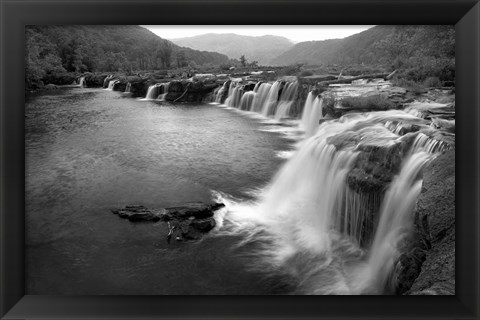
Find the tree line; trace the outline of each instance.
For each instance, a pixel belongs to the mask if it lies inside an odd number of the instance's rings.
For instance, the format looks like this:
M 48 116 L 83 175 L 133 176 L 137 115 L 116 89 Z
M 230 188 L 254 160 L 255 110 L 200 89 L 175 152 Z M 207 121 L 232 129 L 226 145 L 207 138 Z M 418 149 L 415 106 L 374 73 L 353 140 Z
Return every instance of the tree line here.
M 26 69 L 25 79 L 27 87 L 31 87 L 51 78 L 66 73 L 103 72 L 124 72 L 128 74 L 136 70 L 154 70 L 186 67 L 207 64 L 220 64 L 228 62 L 228 57 L 219 53 L 200 51 L 180 47 L 167 40 L 161 38 L 139 26 L 28 26 L 25 31 L 26 41 Z

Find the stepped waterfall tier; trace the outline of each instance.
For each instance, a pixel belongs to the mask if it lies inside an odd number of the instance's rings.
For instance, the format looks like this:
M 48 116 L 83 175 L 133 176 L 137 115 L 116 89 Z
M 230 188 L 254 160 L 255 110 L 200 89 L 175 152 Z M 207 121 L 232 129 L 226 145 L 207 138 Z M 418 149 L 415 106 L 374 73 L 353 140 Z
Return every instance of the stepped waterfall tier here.
M 394 288 L 387 288 L 400 253 L 400 247 L 413 228 L 413 209 L 421 187 L 421 170 L 425 163 L 441 151 L 430 148 L 431 140 L 424 139 L 421 133 L 414 139 L 394 134 L 385 127 L 385 123 L 394 119 L 416 120 L 413 116 L 402 111 L 387 111 L 378 113 L 347 116 L 322 124 L 316 133 L 302 142 L 296 152 L 274 177 L 272 181 L 258 196 L 257 200 L 248 204 L 238 203 L 233 200 L 226 206 L 229 212 L 225 217 L 229 222 L 233 232 L 245 232 L 251 241 L 263 243 L 257 253 L 259 260 L 259 268 L 280 269 L 293 277 L 299 277 L 298 282 L 307 285 L 298 289 L 304 293 L 341 294 L 356 294 L 393 292 Z M 381 190 L 372 191 L 355 185 L 350 175 L 364 165 L 359 159 L 364 156 L 372 157 L 376 152 L 401 154 L 401 158 L 392 160 L 398 162 L 398 168 L 388 173 L 390 182 L 383 185 Z M 377 208 L 372 208 L 368 194 L 377 200 Z M 324 282 L 326 274 L 333 276 L 326 286 Z M 356 195 L 351 191 L 357 187 Z M 305 266 L 306 261 L 312 262 Z
M 325 108 L 331 107 L 332 93 L 341 109 L 341 100 L 368 92 L 371 96 L 376 90 L 391 89 L 388 82 L 376 83 L 373 89 L 365 80 L 346 86 L 337 86 L 321 95 L 310 91 L 305 100 L 302 113 L 292 117 L 290 106 L 297 97 L 298 83 L 277 81 L 273 83 L 257 83 L 252 90 L 246 90 L 247 86 L 230 82 L 225 106 L 277 121 L 290 118 L 297 131 L 302 132 L 295 150 L 270 183 L 256 193 L 255 199 L 245 203 L 221 193 L 216 194 L 219 200 L 227 204 L 220 232 L 224 234 L 243 234 L 245 238 L 239 245 L 255 244 L 256 250 L 252 254 L 256 262 L 251 269 L 282 273 L 294 279 L 298 293 L 319 294 L 375 294 L 396 293 L 399 275 L 397 264 L 414 232 L 414 209 L 422 186 L 422 169 L 428 162 L 454 146 L 454 134 L 445 130 L 436 130 L 438 121 L 428 117 L 436 108 L 449 108 L 444 104 L 415 103 L 406 104 L 404 110 L 349 113 L 339 118 L 325 118 Z M 451 125 L 454 120 L 442 120 Z
M 473 189 L 455 195 L 455 172 L 474 176 L 476 152 L 456 171 L 456 83 L 465 84 L 466 78 L 456 79 L 456 48 L 468 46 L 467 36 L 456 45 L 456 32 L 465 33 L 473 15 L 469 14 L 456 25 L 388 25 L 382 26 L 258 25 L 28 25 L 22 28 L 24 51 L 24 112 L 6 112 L 8 121 L 24 121 L 22 129 L 8 131 L 24 140 L 24 174 L 6 175 L 24 196 L 24 255 L 15 257 L 25 270 L 21 284 L 27 296 L 114 295 L 452 295 L 469 296 L 465 290 L 456 291 L 456 217 L 463 227 L 474 221 L 467 217 Z M 176 318 L 191 318 L 193 308 L 204 318 L 216 318 L 226 310 L 240 318 L 253 315 L 276 319 L 281 314 L 316 318 L 335 313 L 344 318 L 350 312 L 346 306 L 302 304 L 302 309 L 276 303 L 282 297 L 269 297 L 270 305 L 260 302 L 259 312 L 231 304 L 223 306 L 157 308 L 157 312 Z M 388 303 L 378 308 L 374 301 L 369 304 L 351 304 L 356 313 L 379 319 L 411 314 L 413 310 Z M 265 17 L 286 4 L 283 0 L 262 6 L 247 1 L 230 8 L 241 17 Z M 182 15 L 172 0 L 154 12 L 159 19 Z M 436 313 L 458 318 L 467 315 L 458 306 L 444 304 Z M 469 94 L 462 84 L 461 112 L 477 119 L 474 104 L 465 105 Z M 462 142 L 475 141 L 473 120 L 461 124 Z M 234 21 L 215 6 L 198 6 L 225 20 Z M 329 16 L 308 3 L 302 6 L 315 16 Z M 471 55 L 461 65 L 476 66 Z M 300 2 L 295 16 L 305 15 Z M 422 304 L 422 316 L 433 304 Z M 462 279 L 473 278 L 462 268 Z M 7 157 L 19 149 L 7 147 Z M 202 20 L 201 11 L 189 13 Z M 456 198 L 462 204 L 456 214 Z M 15 305 L 7 314 L 17 314 Z M 467 12 L 466 0 L 461 9 Z
M 110 80 L 108 83 L 107 90 L 114 90 L 115 85 L 119 83 L 120 83 L 120 81 L 115 79 L 116 80 Z
M 149 86 L 148 90 L 146 94 L 145 100 L 164 100 L 165 97 L 168 92 L 169 83 L 165 83 L 159 83 Z
M 64 157 L 72 156 L 87 166 L 100 167 L 96 175 L 111 174 L 110 182 L 120 181 L 120 187 L 113 192 L 109 186 L 94 184 L 95 188 L 107 188 L 94 194 L 108 194 L 115 206 L 112 211 L 126 223 L 135 223 L 142 232 L 155 237 L 155 264 L 143 256 L 136 258 L 142 272 L 160 264 L 167 279 L 160 280 L 176 288 L 171 278 L 181 269 L 204 275 L 206 283 L 214 283 L 217 271 L 248 293 L 317 294 L 403 294 L 420 287 L 415 282 L 420 276 L 423 264 L 432 265 L 428 246 L 436 240 L 430 237 L 429 217 L 416 206 L 426 189 L 422 187 L 425 169 L 455 150 L 455 106 L 452 92 L 434 91 L 415 97 L 384 79 L 359 79 L 349 83 L 336 83 L 326 86 L 297 77 L 281 77 L 271 80 L 201 74 L 185 80 L 152 79 L 138 76 L 123 78 L 116 75 L 106 75 L 96 80 L 103 91 L 87 88 L 93 76 L 87 75 L 77 78 L 76 90 L 88 93 L 77 106 L 93 117 L 84 121 L 74 113 L 58 132 L 88 155 L 80 155 L 71 150 Z M 97 132 L 103 132 L 101 143 L 115 143 L 117 147 L 91 148 L 86 142 Z M 277 278 L 279 283 L 267 289 L 251 288 L 249 284 Z M 88 127 L 83 136 L 69 129 L 68 124 L 76 122 Z M 228 268 L 210 265 L 213 260 L 228 259 Z M 224 275 L 231 265 L 241 265 L 234 275 Z M 129 225 L 121 224 L 118 234 L 129 233 Z M 38 185 L 29 187 L 30 192 L 40 192 L 42 188 Z M 132 251 L 149 251 L 143 243 Z M 124 203 L 116 195 L 128 198 L 130 193 L 136 195 Z M 106 117 L 96 117 L 98 110 L 104 110 Z M 63 139 L 47 139 L 45 143 L 57 143 Z M 29 131 L 30 139 L 36 138 L 37 131 Z M 159 233 L 168 240 L 159 243 Z M 156 229 L 145 229 L 152 222 Z M 97 90 L 104 95 L 96 99 Z M 88 190 L 89 185 L 82 185 L 82 190 Z M 39 151 L 32 147 L 30 155 Z M 144 292 L 137 287 L 133 293 Z M 95 113 L 88 110 L 92 103 Z M 169 264 L 178 258 L 179 264 Z M 224 292 L 216 287 L 212 292 Z M 61 219 L 59 227 L 66 227 Z M 105 158 L 114 162 L 107 165 Z M 59 164 L 54 162 L 51 171 Z

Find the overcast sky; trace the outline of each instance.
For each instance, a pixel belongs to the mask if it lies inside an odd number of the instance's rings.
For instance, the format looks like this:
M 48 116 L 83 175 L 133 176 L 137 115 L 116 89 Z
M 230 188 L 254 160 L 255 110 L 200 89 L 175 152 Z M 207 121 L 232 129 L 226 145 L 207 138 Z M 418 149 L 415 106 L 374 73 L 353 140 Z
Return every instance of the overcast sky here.
M 295 42 L 343 38 L 363 31 L 374 26 L 360 26 L 354 25 L 340 26 L 336 25 L 332 26 L 327 26 L 323 25 L 317 26 L 252 26 L 220 26 L 216 25 L 212 26 L 207 26 L 203 25 L 197 26 L 188 25 L 184 26 L 172 25 L 142 25 L 164 39 L 171 39 L 187 37 L 209 33 L 233 33 L 241 35 L 257 36 L 268 35 L 276 35 L 285 37 Z

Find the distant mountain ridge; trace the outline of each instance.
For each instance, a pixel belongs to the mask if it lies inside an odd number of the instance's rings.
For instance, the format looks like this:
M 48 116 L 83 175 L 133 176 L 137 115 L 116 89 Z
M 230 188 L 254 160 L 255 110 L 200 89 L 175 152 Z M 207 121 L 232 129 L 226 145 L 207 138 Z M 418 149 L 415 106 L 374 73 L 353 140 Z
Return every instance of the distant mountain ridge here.
M 267 65 L 276 57 L 283 52 L 289 49 L 294 45 L 292 41 L 284 37 L 268 35 L 262 36 L 247 36 L 230 33 L 221 34 L 213 33 L 206 34 L 190 37 L 174 39 L 169 39 L 177 45 L 199 50 L 206 50 L 218 52 L 226 55 L 230 58 L 239 60 L 240 56 L 244 55 L 248 62 L 258 61 L 260 65 Z
M 288 65 L 296 63 L 303 63 L 315 65 L 321 64 L 344 63 L 352 62 L 364 54 L 373 50 L 372 44 L 385 38 L 394 32 L 396 26 L 377 26 L 367 30 L 342 39 L 336 39 L 330 40 L 302 42 L 298 43 L 293 47 L 272 60 L 272 64 L 277 65 Z
M 455 34 L 454 26 L 442 25 L 388 26 L 376 26 L 364 31 L 342 39 L 304 42 L 298 43 L 272 60 L 272 65 L 288 65 L 299 63 L 314 65 L 338 64 L 342 65 L 357 64 L 376 65 L 384 63 L 392 63 L 402 58 L 405 62 L 413 57 L 425 57 L 432 56 L 435 60 L 443 57 L 454 60 Z

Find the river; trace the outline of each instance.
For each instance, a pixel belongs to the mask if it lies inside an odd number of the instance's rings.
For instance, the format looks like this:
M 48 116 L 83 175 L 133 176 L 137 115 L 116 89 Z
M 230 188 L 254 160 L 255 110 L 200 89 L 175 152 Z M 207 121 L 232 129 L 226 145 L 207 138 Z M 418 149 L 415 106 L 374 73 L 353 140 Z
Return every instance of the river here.
M 154 208 L 173 206 L 192 201 L 211 201 L 213 191 L 219 191 L 241 199 L 251 199 L 251 190 L 262 187 L 269 181 L 283 161 L 277 154 L 292 148 L 292 139 L 268 129 L 273 127 L 264 121 L 243 115 L 229 109 L 207 104 L 172 104 L 130 98 L 118 92 L 99 89 L 70 88 L 27 96 L 26 104 L 25 129 L 26 175 L 26 294 L 133 294 L 265 294 L 283 292 L 278 282 L 247 270 L 251 261 L 232 249 L 236 238 L 230 236 L 207 238 L 197 243 L 173 241 L 168 245 L 164 237 L 167 227 L 164 223 L 131 223 L 112 214 L 111 209 L 131 204 L 140 204 Z
M 26 106 L 26 238 L 27 294 L 390 294 L 395 293 L 402 270 L 398 264 L 413 234 L 415 205 L 422 188 L 422 170 L 425 165 L 444 151 L 454 147 L 454 108 L 450 105 L 424 100 L 403 105 L 403 109 L 363 112 L 349 112 L 337 119 L 323 119 L 324 98 L 308 93 L 302 116 L 294 119 L 288 116 L 298 86 L 296 82 L 285 85 L 280 95 L 279 80 L 272 85 L 264 83 L 247 92 L 237 83 L 230 84 L 225 104 L 171 104 L 160 100 L 134 99 L 123 93 L 110 90 L 74 88 L 28 96 Z M 166 223 L 133 223 L 119 218 L 110 211 L 133 203 L 152 208 L 176 206 L 195 201 L 209 202 L 220 201 L 227 206 L 216 213 L 217 227 L 200 241 L 166 241 L 167 227 Z M 376 82 L 338 86 L 330 90 L 337 95 L 354 96 L 355 91 L 368 92 L 390 87 L 391 83 Z

